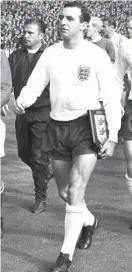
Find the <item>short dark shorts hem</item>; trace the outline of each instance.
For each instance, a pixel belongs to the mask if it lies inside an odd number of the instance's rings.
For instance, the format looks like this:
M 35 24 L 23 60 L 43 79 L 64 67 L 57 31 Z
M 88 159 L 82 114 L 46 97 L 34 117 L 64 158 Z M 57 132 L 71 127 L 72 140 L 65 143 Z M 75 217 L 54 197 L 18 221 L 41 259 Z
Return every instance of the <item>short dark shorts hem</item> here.
M 123 138 L 126 140 L 132 140 L 132 100 L 128 100 L 128 101 L 125 107 L 125 113 L 122 119 L 122 124 Z
M 86 152 L 82 151 L 81 153 L 81 151 L 72 156 L 73 157 L 62 155 L 63 154 L 59 154 L 59 152 L 51 151 L 50 154 L 50 158 L 53 160 L 69 161 L 72 161 L 72 159 L 78 156 L 83 155 L 93 154 L 97 155 L 97 152 L 93 149 L 91 148 L 93 147 L 89 147 L 87 151 Z
M 97 154 L 93 147 L 93 144 L 92 135 L 90 122 L 88 114 L 87 116 L 82 116 L 74 120 L 70 121 L 56 121 L 50 118 L 48 129 L 48 135 L 52 148 L 50 152 L 50 156 L 52 160 L 72 161 L 73 158 L 77 156 L 88 154 Z
M 132 137 L 128 137 L 124 136 L 123 138 L 125 139 L 123 140 L 127 140 L 132 141 Z

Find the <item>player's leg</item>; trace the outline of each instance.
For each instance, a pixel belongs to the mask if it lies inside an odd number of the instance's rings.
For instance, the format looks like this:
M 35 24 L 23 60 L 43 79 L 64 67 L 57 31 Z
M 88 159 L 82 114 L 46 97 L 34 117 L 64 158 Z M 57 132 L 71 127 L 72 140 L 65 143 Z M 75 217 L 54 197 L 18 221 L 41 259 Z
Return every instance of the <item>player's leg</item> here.
M 97 160 L 97 156 L 94 154 L 86 154 L 75 157 L 73 161 L 73 165 L 70 174 L 69 183 L 68 198 L 68 202 L 66 206 L 65 228 L 65 233 L 64 242 L 61 251 L 63 253 L 68 253 L 69 255 L 69 259 L 72 260 L 73 255 L 77 241 L 83 226 L 93 226 L 95 219 L 93 215 L 91 213 L 87 208 L 85 202 L 85 193 L 86 187 L 95 166 Z
M 0 118 L 0 158 L 4 157 L 5 155 L 5 151 L 4 147 L 6 134 L 6 127 L 3 121 Z M 0 200 L 1 204 L 0 207 L 1 205 L 0 209 L 1 207 L 0 214 L 0 221 L 1 219 L 0 226 L 0 238 L 4 237 L 3 236 L 4 227 L 3 224 L 2 209 L 2 197 L 4 190 L 4 183 L 1 179 L 1 174 L 0 176 Z
M 124 152 L 127 163 L 127 167 L 126 180 L 127 187 L 131 197 L 132 197 L 132 140 L 124 140 Z
M 54 175 L 56 182 L 60 198 L 61 197 L 67 204 L 67 197 L 69 186 L 69 177 L 72 165 L 72 162 L 70 161 L 53 160 L 52 160 L 52 166 L 54 174 Z
M 67 198 L 69 186 L 69 179 L 70 171 L 72 166 L 72 162 L 70 160 L 68 161 L 56 160 L 52 160 L 52 166 L 56 183 L 57 185 L 59 195 L 67 204 Z M 69 270 L 71 266 L 72 262 L 69 258 L 69 253 L 64 254 L 61 252 L 54 266 L 51 270 L 51 272 L 63 271 L 61 269 L 65 269 L 64 271 L 69 271 Z M 65 218 L 65 229 L 68 222 L 66 222 L 66 215 Z M 66 232 L 66 229 L 65 230 Z
M 128 101 L 125 108 L 125 113 L 123 117 L 123 127 L 124 145 L 124 152 L 127 164 L 127 166 L 126 181 L 128 190 L 132 198 L 132 101 L 130 100 L 128 100 Z
M 54 122 L 51 123 L 54 133 L 54 137 L 51 138 L 55 148 L 53 153 L 60 156 L 60 160 L 72 159 L 72 169 L 71 167 L 71 163 L 66 162 L 62 164 L 56 160 L 54 160 L 54 165 L 53 167 L 59 193 L 62 198 L 62 191 L 64 200 L 67 199 L 65 219 L 65 224 L 64 239 L 60 254 L 51 272 L 58 272 L 63 270 L 68 271 L 71 265 L 73 255 L 78 238 L 83 226 L 86 222 L 85 223 L 86 211 L 89 216 L 88 222 L 91 222 L 92 225 L 94 221 L 94 216 L 87 210 L 84 198 L 86 186 L 90 177 L 94 167 L 97 160 L 97 157 L 95 153 L 91 148 L 89 152 L 89 146 L 91 146 L 92 142 L 90 138 L 91 134 L 89 136 L 87 116 L 68 122 L 59 122 L 59 124 Z M 62 189 L 61 182 L 61 178 L 63 181 L 63 187 Z M 63 175 L 69 171 L 69 175 Z M 55 171 L 56 173 L 55 169 L 57 169 L 57 177 Z M 69 184 L 69 186 L 66 185 Z

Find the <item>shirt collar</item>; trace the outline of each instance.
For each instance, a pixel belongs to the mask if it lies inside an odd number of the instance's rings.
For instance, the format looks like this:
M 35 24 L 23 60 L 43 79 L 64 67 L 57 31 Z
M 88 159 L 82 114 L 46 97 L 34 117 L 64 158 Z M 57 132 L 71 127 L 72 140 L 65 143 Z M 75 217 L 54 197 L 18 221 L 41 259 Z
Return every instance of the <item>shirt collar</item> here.
M 37 52 L 43 52 L 45 48 L 45 46 L 43 42 L 40 48 L 39 48 Z M 27 53 L 27 50 L 26 46 L 22 46 L 21 49 L 22 51 L 26 51 Z

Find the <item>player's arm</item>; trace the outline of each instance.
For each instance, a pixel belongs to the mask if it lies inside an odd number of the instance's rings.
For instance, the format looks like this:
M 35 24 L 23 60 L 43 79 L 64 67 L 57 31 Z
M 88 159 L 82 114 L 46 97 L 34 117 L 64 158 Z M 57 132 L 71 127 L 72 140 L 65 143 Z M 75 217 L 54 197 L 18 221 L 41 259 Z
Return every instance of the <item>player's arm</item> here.
M 47 66 L 47 60 L 46 49 L 43 54 L 42 54 L 28 80 L 26 86 L 22 89 L 20 94 L 16 102 L 17 111 L 20 109 L 19 115 L 21 113 L 24 113 L 24 109 L 34 104 L 37 99 L 42 93 L 49 82 L 49 76 Z
M 127 71 L 128 67 L 128 65 L 125 59 L 125 57 L 124 46 L 122 45 L 118 51 L 116 60 L 115 64 L 114 68 L 115 67 L 116 78 L 119 85 L 120 91 L 121 102 L 123 99 L 124 101 L 125 96 L 123 90 L 124 92 L 124 77 Z M 125 93 L 126 95 L 126 92 Z
M 120 128 L 121 124 L 121 108 L 120 93 L 118 85 L 116 81 L 115 75 L 113 70 L 113 66 L 108 56 L 105 52 L 103 52 L 101 57 L 102 61 L 98 66 L 97 75 L 99 85 L 100 93 L 100 100 L 102 100 L 106 115 L 108 126 L 109 133 L 109 137 L 107 141 L 103 146 L 102 150 L 100 151 L 100 155 L 104 158 L 108 157 L 113 155 L 114 149 L 116 144 L 118 140 L 118 132 Z
M 12 84 L 11 73 L 9 64 L 8 59 L 6 56 L 5 52 L 2 49 L 1 51 L 1 107 L 2 107 L 9 101 L 12 89 Z
M 115 54 L 115 50 L 113 44 L 109 39 L 107 42 L 107 52 L 110 58 L 112 63 L 114 64 L 115 62 L 116 57 Z

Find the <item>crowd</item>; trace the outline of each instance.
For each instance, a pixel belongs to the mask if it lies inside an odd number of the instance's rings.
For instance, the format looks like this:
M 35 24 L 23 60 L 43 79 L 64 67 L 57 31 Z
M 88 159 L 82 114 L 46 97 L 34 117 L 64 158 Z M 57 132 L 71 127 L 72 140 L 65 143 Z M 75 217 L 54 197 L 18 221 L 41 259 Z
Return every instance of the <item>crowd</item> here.
M 10 52 L 19 45 L 23 31 L 23 26 L 25 20 L 31 17 L 36 17 L 43 20 L 46 26 L 46 31 L 44 40 L 46 47 L 57 42 L 59 38 L 58 33 L 58 18 L 61 8 L 65 2 L 69 2 L 64 0 L 58 1 L 44 1 L 40 0 L 34 1 L 21 1 L 15 0 L 17 1 L 3 1 L 1 5 L 1 13 L 2 23 L 1 30 L 2 44 L 2 48 Z M 92 15 L 102 18 L 105 16 L 110 15 L 115 18 L 117 23 L 117 27 L 116 31 L 122 34 L 126 35 L 125 21 L 128 15 L 130 15 L 132 8 L 132 1 L 80 1 L 89 7 L 88 8 Z

